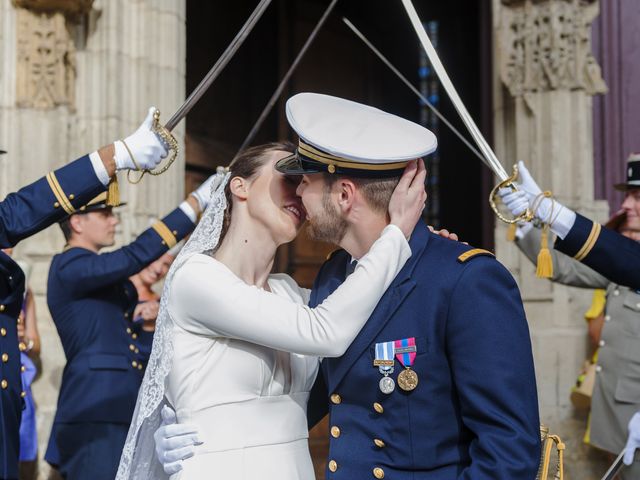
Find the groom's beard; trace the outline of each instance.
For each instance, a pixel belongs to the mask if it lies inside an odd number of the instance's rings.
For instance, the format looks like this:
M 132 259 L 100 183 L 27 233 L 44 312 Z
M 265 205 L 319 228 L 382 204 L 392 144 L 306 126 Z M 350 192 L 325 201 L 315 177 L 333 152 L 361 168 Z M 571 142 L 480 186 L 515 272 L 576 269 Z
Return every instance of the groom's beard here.
M 329 193 L 325 190 L 322 201 L 323 207 L 323 212 L 309 220 L 309 225 L 308 229 L 310 237 L 314 240 L 336 244 L 340 243 L 344 237 L 348 226 L 347 222 L 340 214 L 337 208 L 331 202 Z

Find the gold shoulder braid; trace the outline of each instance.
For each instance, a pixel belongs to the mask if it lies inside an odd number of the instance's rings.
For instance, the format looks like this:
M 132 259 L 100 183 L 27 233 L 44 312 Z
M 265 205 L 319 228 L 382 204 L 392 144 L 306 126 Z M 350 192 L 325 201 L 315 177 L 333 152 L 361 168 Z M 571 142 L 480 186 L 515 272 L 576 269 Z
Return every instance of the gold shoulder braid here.
M 542 448 L 540 464 L 536 480 L 548 480 L 549 470 L 551 458 L 551 452 L 554 445 L 556 446 L 557 458 L 556 471 L 553 478 L 555 480 L 564 480 L 563 456 L 564 456 L 565 445 L 558 435 L 549 435 L 549 428 L 541 424 L 540 429 Z
M 460 255 L 457 259 L 459 263 L 464 263 L 475 257 L 480 256 L 487 256 L 496 257 L 493 253 L 487 250 L 477 248 L 473 249 L 467 251 Z

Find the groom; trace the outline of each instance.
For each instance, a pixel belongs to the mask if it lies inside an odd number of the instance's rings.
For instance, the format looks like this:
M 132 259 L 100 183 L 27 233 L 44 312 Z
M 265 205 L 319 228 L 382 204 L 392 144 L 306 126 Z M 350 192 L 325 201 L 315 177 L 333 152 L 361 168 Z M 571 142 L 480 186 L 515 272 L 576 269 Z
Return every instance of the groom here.
M 330 449 L 326 475 L 327 479 L 493 479 L 535 479 L 540 455 L 540 445 L 537 394 L 529 334 L 518 288 L 506 269 L 490 253 L 433 235 L 421 221 L 409 239 L 413 255 L 382 298 L 369 320 L 342 358 L 325 359 L 308 406 L 310 427 L 328 412 L 330 416 Z M 356 260 L 365 254 L 388 222 L 387 209 L 390 197 L 405 163 L 393 157 L 394 145 L 376 143 L 375 131 L 385 130 L 383 113 L 369 107 L 333 97 L 306 93 L 294 96 L 287 102 L 287 118 L 301 139 L 295 156 L 281 160 L 275 168 L 286 174 L 303 175 L 298 191 L 307 210 L 312 234 L 318 239 L 338 244 L 341 248 L 321 268 L 312 291 L 310 307 L 318 305 L 344 281 Z M 167 441 L 168 434 L 162 443 L 176 449 L 165 453 L 165 459 L 172 460 L 172 452 L 187 453 L 177 437 Z M 395 161 L 371 164 L 370 159 L 386 155 Z

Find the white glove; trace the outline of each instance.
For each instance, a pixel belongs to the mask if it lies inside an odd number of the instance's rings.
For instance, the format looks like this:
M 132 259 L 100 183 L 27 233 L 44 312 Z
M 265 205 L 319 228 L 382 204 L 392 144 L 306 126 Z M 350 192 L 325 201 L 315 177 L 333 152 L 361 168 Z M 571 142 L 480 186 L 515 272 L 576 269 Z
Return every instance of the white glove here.
M 162 425 L 154 434 L 154 438 L 157 458 L 162 465 L 165 472 L 169 475 L 176 473 L 182 470 L 182 461 L 195 455 L 195 446 L 203 443 L 198 440 L 198 432 L 196 427 L 192 425 L 175 423 L 177 422 L 175 411 L 168 406 L 164 406 L 161 412 L 162 420 Z
M 552 231 L 561 238 L 565 238 L 575 221 L 575 213 L 558 202 L 549 198 L 541 196 L 542 191 L 535 181 L 522 161 L 519 161 L 518 165 L 522 182 L 514 184 L 518 190 L 514 191 L 509 188 L 501 188 L 498 193 L 504 203 L 514 216 L 520 215 L 528 208 L 532 209 L 535 203 L 535 207 L 534 215 L 540 220 L 544 222 L 553 221 L 550 226 Z
M 207 207 L 212 197 L 213 189 L 218 187 L 221 180 L 221 176 L 214 174 L 209 177 L 195 190 L 191 194 L 198 202 L 200 207 L 200 211 L 203 212 Z
M 629 434 L 627 442 L 625 448 L 625 453 L 623 459 L 624 465 L 631 465 L 634 460 L 635 449 L 640 447 L 640 412 L 636 412 L 631 419 L 628 425 Z
M 142 169 L 151 169 L 157 166 L 168 153 L 166 146 L 160 139 L 151 129 L 153 122 L 153 118 L 155 111 L 155 107 L 151 107 L 148 112 L 147 116 L 143 122 L 137 130 L 123 141 L 114 141 L 116 169 L 119 170 L 127 169 L 132 170 L 137 170 L 136 163 Z M 130 158 L 132 154 L 134 159 Z M 125 147 L 128 146 L 129 150 Z

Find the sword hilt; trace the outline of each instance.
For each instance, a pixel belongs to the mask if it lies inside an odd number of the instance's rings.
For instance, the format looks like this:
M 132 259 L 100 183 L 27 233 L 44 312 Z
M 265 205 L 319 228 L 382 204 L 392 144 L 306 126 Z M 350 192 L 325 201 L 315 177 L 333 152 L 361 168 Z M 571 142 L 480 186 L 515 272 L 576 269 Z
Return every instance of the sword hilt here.
M 518 177 L 519 173 L 517 165 L 513 165 L 513 174 L 495 186 L 490 193 L 489 198 L 489 203 L 492 209 L 498 218 L 505 223 L 510 224 L 515 224 L 521 221 L 530 222 L 534 217 L 533 212 L 528 208 L 521 214 L 513 218 L 509 218 L 503 215 L 499 210 L 497 206 L 498 191 L 502 188 L 508 187 L 514 191 L 518 190 L 514 184 Z
M 179 152 L 179 145 L 177 140 L 167 128 L 160 123 L 160 111 L 156 109 L 154 115 L 151 129 L 162 143 L 168 151 L 167 159 L 163 165 L 155 169 L 146 169 L 138 170 L 141 172 L 138 178 L 132 179 L 131 175 L 132 171 L 128 171 L 127 177 L 129 182 L 133 184 L 136 184 L 140 182 L 146 173 L 155 176 L 161 175 L 169 169 L 176 159 Z

